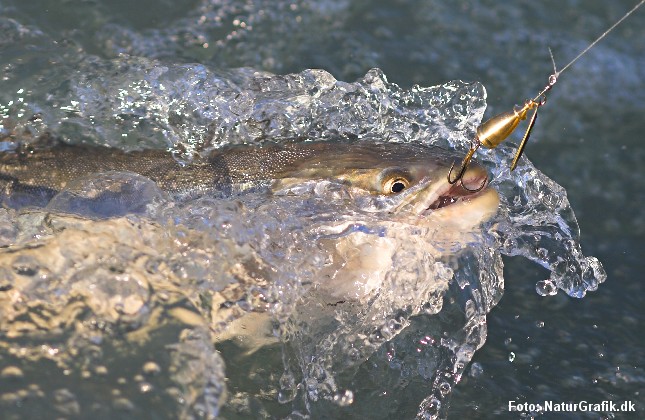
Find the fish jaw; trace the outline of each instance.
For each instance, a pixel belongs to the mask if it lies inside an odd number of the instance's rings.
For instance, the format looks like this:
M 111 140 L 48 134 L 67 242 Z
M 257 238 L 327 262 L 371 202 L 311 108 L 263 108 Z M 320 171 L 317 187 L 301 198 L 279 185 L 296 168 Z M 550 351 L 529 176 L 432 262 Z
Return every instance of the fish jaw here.
M 420 183 L 414 191 L 410 192 L 395 209 L 394 213 L 407 218 L 409 223 L 427 226 L 438 224 L 443 227 L 449 227 L 463 231 L 474 229 L 495 215 L 499 204 L 499 195 L 494 189 L 490 188 L 488 174 L 484 168 L 475 164 L 471 164 L 461 180 L 453 184 L 448 183 L 447 175 L 436 180 L 429 179 Z

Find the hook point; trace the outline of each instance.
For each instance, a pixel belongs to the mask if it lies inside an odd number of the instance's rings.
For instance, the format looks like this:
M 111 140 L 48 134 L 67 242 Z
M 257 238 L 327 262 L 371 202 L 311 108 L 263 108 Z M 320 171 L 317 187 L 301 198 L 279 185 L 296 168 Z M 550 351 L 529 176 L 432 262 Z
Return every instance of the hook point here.
M 463 182 L 463 176 L 461 179 L 460 184 L 462 188 L 469 192 L 474 193 L 481 191 L 486 185 L 488 182 L 488 176 L 486 176 L 479 187 L 475 189 L 471 189 L 465 186 L 465 185 Z

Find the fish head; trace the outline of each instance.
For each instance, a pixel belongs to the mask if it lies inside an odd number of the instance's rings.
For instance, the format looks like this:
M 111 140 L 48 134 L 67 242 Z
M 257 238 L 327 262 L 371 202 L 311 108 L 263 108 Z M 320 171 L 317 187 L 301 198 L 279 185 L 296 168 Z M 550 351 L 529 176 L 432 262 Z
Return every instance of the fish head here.
M 463 230 L 474 229 L 492 217 L 496 213 L 499 203 L 498 193 L 489 186 L 489 179 L 486 169 L 472 160 L 460 181 L 452 184 L 447 181 L 452 164 L 459 165 L 460 157 L 442 148 L 408 143 L 381 143 L 359 142 L 350 144 L 338 143 L 320 143 L 309 146 L 317 148 L 316 153 L 293 166 L 273 186 L 278 189 L 287 187 L 309 179 L 322 179 L 334 181 L 347 185 L 355 196 L 365 195 L 388 202 L 387 211 L 389 216 L 401 222 L 425 226 L 440 224 Z
M 405 220 L 409 223 L 423 226 L 438 225 L 445 228 L 449 227 L 463 232 L 475 229 L 496 214 L 499 204 L 499 197 L 497 191 L 489 187 L 489 177 L 485 168 L 475 162 L 471 162 L 460 181 L 453 183 L 449 183 L 448 176 L 455 158 L 446 158 L 443 151 L 437 151 L 435 158 L 422 163 L 417 160 L 412 161 L 406 166 L 408 177 L 391 177 L 386 171 L 382 182 L 385 188 L 390 189 L 389 194 L 396 194 L 393 190 L 402 188 L 398 183 L 408 185 L 398 193 L 402 195 L 400 202 L 394 207 L 393 212 L 401 220 Z
M 400 260 L 397 256 L 403 250 L 415 249 L 436 258 L 446 254 L 451 255 L 476 240 L 482 224 L 493 217 L 499 205 L 498 193 L 489 186 L 489 178 L 486 170 L 473 160 L 460 181 L 452 184 L 447 180 L 452 164 L 459 165 L 461 157 L 442 148 L 406 143 L 364 143 L 350 145 L 326 145 L 315 157 L 289 169 L 289 174 L 280 181 L 280 187 L 288 187 L 304 180 L 324 180 L 344 184 L 361 212 L 335 216 L 337 220 L 322 227 L 320 243 L 329 261 L 319 277 L 321 281 L 320 292 L 334 300 L 365 300 L 375 291 L 384 287 L 391 272 L 396 271 Z M 435 280 L 429 287 L 444 288 L 447 284 Z M 369 229 L 357 229 L 356 225 L 365 225 Z M 375 228 L 374 223 L 385 229 Z

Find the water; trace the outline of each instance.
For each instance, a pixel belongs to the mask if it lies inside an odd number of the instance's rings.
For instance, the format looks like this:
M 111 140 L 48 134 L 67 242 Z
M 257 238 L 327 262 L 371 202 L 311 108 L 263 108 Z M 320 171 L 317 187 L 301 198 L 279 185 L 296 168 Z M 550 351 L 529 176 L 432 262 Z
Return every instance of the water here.
M 229 377 L 224 417 L 311 412 L 312 417 L 415 416 L 419 410 L 455 417 L 520 416 L 507 410 L 508 402 L 631 400 L 643 409 L 643 341 L 637 330 L 643 318 L 640 281 L 643 228 L 641 164 L 644 158 L 637 142 L 642 131 L 644 42 L 641 13 L 634 16 L 562 77 L 542 111 L 527 152 L 534 165 L 565 187 L 581 228 L 583 253 L 600 258 L 609 278 L 598 287 L 603 275 L 595 261 L 579 256 L 577 224 L 561 188 L 526 162 L 510 177 L 507 171 L 511 147 L 482 155 L 504 197 L 503 212 L 460 260 L 448 296 L 457 297 L 399 313 L 391 310 L 423 303 L 414 287 L 403 296 L 383 296 L 374 305 L 340 312 L 343 327 L 334 332 L 306 311 L 297 314 L 301 324 L 284 323 L 282 334 L 293 334 L 291 347 L 263 349 L 245 360 L 230 341 L 215 350 L 203 326 L 211 305 L 202 298 L 233 283 L 229 270 L 235 261 L 291 262 L 277 273 L 277 289 L 259 288 L 271 305 L 272 293 L 289 290 L 320 264 L 316 247 L 283 256 L 279 251 L 307 241 L 300 218 L 285 227 L 293 236 L 250 249 L 244 245 L 259 232 L 236 229 L 240 220 L 256 217 L 251 225 L 272 233 L 300 203 L 249 199 L 241 208 L 204 201 L 160 210 L 153 190 L 150 214 L 99 222 L 68 216 L 45 216 L 44 212 L 2 213 L 2 238 L 27 245 L 33 236 L 57 237 L 48 252 L 2 265 L 15 278 L 32 279 L 19 287 L 32 301 L 11 324 L 17 335 L 3 340 L 3 397 L 5 414 L 32 418 L 53 407 L 63 416 L 162 413 L 200 417 L 219 411 L 224 376 Z M 11 116 L 0 135 L 24 141 L 53 133 L 73 142 L 104 144 L 122 148 L 165 147 L 187 162 L 194 152 L 226 143 L 307 136 L 383 137 L 390 141 L 423 141 L 464 148 L 487 103 L 486 116 L 506 110 L 544 85 L 551 70 L 547 47 L 552 46 L 557 62 L 562 65 L 631 6 L 629 2 L 543 3 L 521 2 L 501 8 L 495 3 L 379 2 L 203 2 L 139 4 L 144 13 L 126 12 L 126 4 L 74 1 L 67 3 L 2 1 L 3 65 L 0 112 Z M 90 231 L 95 239 L 96 261 L 88 261 L 76 234 Z M 439 260 L 425 276 L 449 279 L 453 273 Z M 85 273 L 54 266 L 50 261 L 84 261 Z M 500 281 L 500 255 L 524 255 L 548 268 L 544 270 L 522 257 L 504 257 L 504 285 Z M 338 211 L 324 199 L 313 202 L 323 216 Z M 351 340 L 378 327 L 378 333 L 358 346 Z M 39 302 L 60 303 L 71 312 L 58 313 Z M 420 260 L 413 243 L 401 255 Z M 368 227 L 378 221 L 354 209 Z M 71 281 L 78 295 L 56 288 Z M 257 77 L 256 70 L 293 75 Z M 370 320 L 362 332 L 350 319 Z M 445 83 L 455 79 L 478 80 L 480 84 Z M 274 307 L 277 320 L 291 308 Z M 138 264 L 131 264 L 133 251 L 142 253 Z M 380 67 L 393 86 L 370 67 Z M 252 295 L 242 295 L 248 304 L 258 304 Z M 270 211 L 255 217 L 257 205 Z M 35 372 L 48 372 L 34 383 Z M 311 207 L 298 208 L 304 218 Z

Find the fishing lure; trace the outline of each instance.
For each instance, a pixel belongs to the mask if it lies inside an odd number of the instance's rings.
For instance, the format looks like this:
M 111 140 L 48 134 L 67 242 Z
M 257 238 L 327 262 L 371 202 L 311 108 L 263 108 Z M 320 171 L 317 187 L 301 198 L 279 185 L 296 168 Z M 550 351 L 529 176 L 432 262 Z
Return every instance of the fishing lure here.
M 479 188 L 473 190 L 463 185 L 463 177 L 474 154 L 480 146 L 490 149 L 496 148 L 512 134 L 521 122 L 527 118 L 529 111 L 533 111 L 527 128 L 514 157 L 510 167 L 511 172 L 515 169 L 519 160 L 523 153 L 537 118 L 538 111 L 546 102 L 546 94 L 556 83 L 559 77 L 565 70 L 586 53 L 617 26 L 640 7 L 645 1 L 642 0 L 595 40 L 558 72 L 551 52 L 554 69 L 554 73 L 550 75 L 546 86 L 532 99 L 528 99 L 522 107 L 517 106 L 512 110 L 496 115 L 477 127 L 476 134 L 456 176 L 452 178 L 455 165 L 454 161 L 447 176 L 449 184 L 454 184 L 459 181 L 464 189 L 473 192 L 480 191 L 489 180 L 485 179 Z

